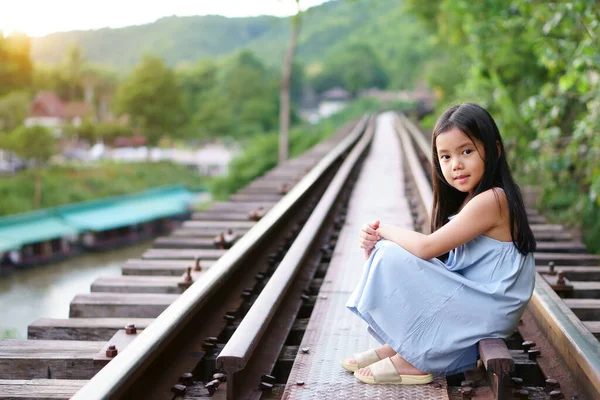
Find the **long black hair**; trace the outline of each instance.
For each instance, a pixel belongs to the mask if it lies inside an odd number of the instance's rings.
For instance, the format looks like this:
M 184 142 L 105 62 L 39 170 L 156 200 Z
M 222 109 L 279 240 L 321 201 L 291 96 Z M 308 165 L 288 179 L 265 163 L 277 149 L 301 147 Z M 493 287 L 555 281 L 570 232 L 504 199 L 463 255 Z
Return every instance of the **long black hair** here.
M 510 229 L 513 243 L 522 254 L 527 254 L 536 250 L 536 242 L 528 221 L 526 211 L 520 190 L 512 176 L 506 159 L 504 147 L 497 125 L 489 113 L 483 108 L 474 104 L 467 103 L 452 106 L 443 113 L 436 123 L 432 137 L 433 161 L 432 165 L 433 197 L 433 204 L 431 220 L 431 232 L 436 231 L 448 222 L 448 217 L 456 213 L 468 194 L 460 191 L 451 186 L 444 177 L 441 168 L 436 145 L 436 138 L 441 134 L 455 128 L 467 135 L 473 142 L 477 141 L 483 145 L 484 151 L 484 173 L 482 178 L 473 193 L 473 197 L 487 190 L 494 188 L 502 188 L 507 198 L 509 211 Z

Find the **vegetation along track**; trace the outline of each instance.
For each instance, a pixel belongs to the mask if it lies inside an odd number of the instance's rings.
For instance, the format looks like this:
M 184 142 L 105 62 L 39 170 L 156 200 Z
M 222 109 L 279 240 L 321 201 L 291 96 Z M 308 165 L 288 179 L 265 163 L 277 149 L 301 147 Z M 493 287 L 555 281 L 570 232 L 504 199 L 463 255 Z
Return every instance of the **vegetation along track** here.
M 537 273 L 534 294 L 514 335 L 505 341 L 514 362 L 514 368 L 511 374 L 504 377 L 505 388 L 495 388 L 507 398 L 532 398 L 600 399 L 600 344 L 597 339 L 600 335 L 600 257 L 585 253 L 585 247 L 560 225 L 547 224 L 545 218 L 532 209 L 528 209 L 529 219 L 537 241 L 536 264 Z M 402 141 L 403 148 L 409 153 L 406 158 L 411 172 L 407 185 L 413 196 L 411 203 L 416 228 L 428 231 L 431 200 L 431 145 L 425 135 L 407 118 L 400 114 L 396 127 Z M 476 386 L 486 384 L 475 379 L 472 384 Z M 454 390 L 457 397 L 461 390 L 457 386 Z M 459 386 L 465 382 L 448 382 Z

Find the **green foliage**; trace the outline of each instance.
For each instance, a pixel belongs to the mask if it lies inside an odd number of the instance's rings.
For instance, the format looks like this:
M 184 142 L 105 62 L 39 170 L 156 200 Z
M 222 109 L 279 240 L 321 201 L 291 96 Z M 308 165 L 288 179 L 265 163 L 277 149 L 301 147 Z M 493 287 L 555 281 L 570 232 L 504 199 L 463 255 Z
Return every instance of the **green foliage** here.
M 20 126 L 12 132 L 3 136 L 1 145 L 5 149 L 12 151 L 23 159 L 31 161 L 38 165 L 46 163 L 51 158 L 54 153 L 55 149 L 56 140 L 51 131 L 47 128 L 40 126 L 34 126 L 30 127 Z
M 544 184 L 542 204 L 557 221 L 580 225 L 585 235 L 584 240 L 597 252 L 600 247 L 594 239 L 600 237 L 600 167 L 598 163 L 600 156 L 600 80 L 597 67 L 600 60 L 598 41 L 600 34 L 600 12 L 595 1 L 588 0 L 533 2 L 526 0 L 498 0 L 491 2 L 466 2 L 459 0 L 437 0 L 429 2 L 406 0 L 410 10 L 421 18 L 430 30 L 436 47 L 436 56 L 428 67 L 431 82 L 443 100 L 441 106 L 460 100 L 476 101 L 488 108 L 495 117 L 508 147 L 517 175 L 524 181 Z M 452 73 L 452 67 L 460 73 Z
M 377 87 L 382 89 L 388 87 L 389 79 L 378 56 L 368 44 L 353 44 L 343 49 L 339 52 L 331 57 L 329 62 L 325 66 L 322 72 L 314 78 L 314 86 L 316 91 L 321 92 L 336 86 L 342 86 L 356 95 L 359 89 L 366 88 Z
M 32 70 L 32 64 L 30 56 L 30 46 L 31 48 L 30 38 L 20 34 L 16 34 L 6 37 L 0 30 L 0 96 L 1 96 L 13 90 L 21 90 L 29 86 L 31 82 Z
M 116 100 L 115 99 L 117 112 L 129 114 L 135 125 L 139 126 L 151 144 L 157 143 L 162 136 L 175 134 L 183 122 L 183 113 L 182 96 L 176 81 L 175 73 L 159 58 L 151 56 L 145 56 L 141 63 L 135 68 L 130 76 L 119 87 Z
M 63 128 L 63 134 L 68 137 L 74 137 L 86 141 L 91 144 L 102 141 L 108 144 L 112 143 L 117 137 L 131 137 L 133 134 L 132 128 L 129 126 L 113 122 L 95 122 L 90 119 L 86 119 L 78 126 L 68 125 Z
M 0 340 L 11 339 L 16 339 L 18 336 L 18 332 L 16 328 L 10 328 L 8 329 L 4 329 L 0 331 Z
M 44 208 L 116 195 L 120 195 L 142 191 L 154 187 L 173 184 L 183 184 L 194 190 L 198 190 L 204 187 L 206 178 L 200 177 L 197 173 L 186 167 L 168 162 L 150 163 L 117 163 L 108 162 L 90 166 L 52 166 L 41 171 L 44 188 L 44 195 L 41 200 L 40 207 Z M 3 200 L 0 204 L 0 215 L 6 215 L 34 210 L 33 200 L 34 194 L 34 170 L 24 170 L 13 176 L 0 178 L 0 196 Z
M 19 92 L 15 91 L 0 97 L 0 129 L 9 131 L 14 130 L 17 126 L 21 125 L 28 115 L 30 102 L 31 102 L 31 96 L 26 92 Z

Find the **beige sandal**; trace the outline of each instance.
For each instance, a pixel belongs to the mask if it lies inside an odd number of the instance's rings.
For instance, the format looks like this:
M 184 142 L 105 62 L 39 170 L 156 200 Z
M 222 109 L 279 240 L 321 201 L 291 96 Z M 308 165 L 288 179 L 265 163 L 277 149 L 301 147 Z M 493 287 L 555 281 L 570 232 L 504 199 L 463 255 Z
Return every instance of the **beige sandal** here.
M 351 372 L 354 372 L 361 368 L 363 368 L 381 360 L 374 349 L 370 349 L 360 353 L 354 354 L 353 358 L 349 359 L 344 359 L 340 361 L 341 366 L 345 369 Z M 356 363 L 349 363 L 352 359 Z
M 390 358 L 386 358 L 369 366 L 373 376 L 364 376 L 358 373 L 358 371 L 354 372 L 354 376 L 360 381 L 369 384 L 398 384 L 402 385 L 417 384 L 426 384 L 433 381 L 433 377 L 431 374 L 421 375 L 399 375 Z

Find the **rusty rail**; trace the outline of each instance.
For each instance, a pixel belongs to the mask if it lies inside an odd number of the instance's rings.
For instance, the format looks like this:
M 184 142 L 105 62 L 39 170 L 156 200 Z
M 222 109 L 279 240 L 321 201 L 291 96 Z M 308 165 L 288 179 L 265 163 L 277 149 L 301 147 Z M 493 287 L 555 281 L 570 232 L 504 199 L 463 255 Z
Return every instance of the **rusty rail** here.
M 203 278 L 188 289 L 172 304 L 122 352 L 87 383 L 72 399 L 77 400 L 85 400 L 117 398 L 126 394 L 135 381 L 139 379 L 166 346 L 177 338 L 179 334 L 188 328 L 189 323 L 197 313 L 243 264 L 250 252 L 260 247 L 279 222 L 285 219 L 294 207 L 305 198 L 305 194 L 318 183 L 322 175 L 359 140 L 363 133 L 368 119 L 365 115 L 348 136 L 332 151 L 324 158 L 266 215 L 223 256 L 213 265 Z

